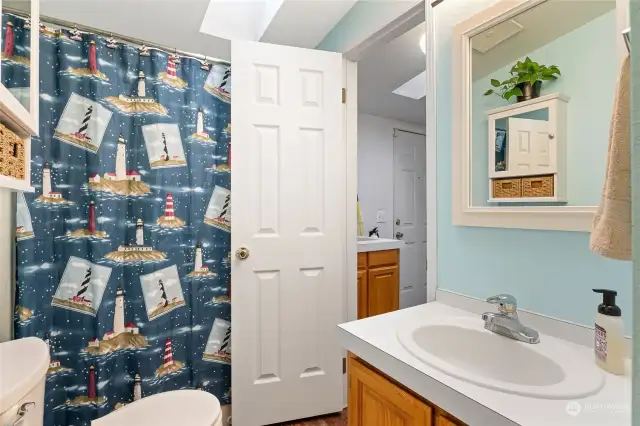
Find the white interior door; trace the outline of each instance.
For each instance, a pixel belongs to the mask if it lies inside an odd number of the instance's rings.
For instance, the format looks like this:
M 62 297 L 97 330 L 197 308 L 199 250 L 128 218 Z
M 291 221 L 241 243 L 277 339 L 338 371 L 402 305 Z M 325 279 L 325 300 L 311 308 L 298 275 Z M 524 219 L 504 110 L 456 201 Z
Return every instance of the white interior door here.
M 346 146 L 343 140 L 341 92 L 342 82 L 342 59 L 341 54 L 259 43 L 232 42 L 232 118 L 233 140 L 232 207 L 233 215 L 232 252 L 244 246 L 251 252 L 246 260 L 233 259 L 232 367 L 233 423 L 242 426 L 264 425 L 339 411 L 343 408 L 342 367 L 342 352 L 336 337 L 336 325 L 344 320 L 343 295 L 346 278 Z
M 400 309 L 421 304 L 426 302 L 426 194 L 425 177 L 426 171 L 425 136 L 396 129 L 394 135 L 394 236 L 406 242 L 400 253 Z
M 510 173 L 535 175 L 539 174 L 552 173 L 556 172 L 556 166 L 554 162 L 555 154 L 551 150 L 555 148 L 549 133 L 549 125 L 548 121 L 518 118 L 508 118 L 508 168 Z

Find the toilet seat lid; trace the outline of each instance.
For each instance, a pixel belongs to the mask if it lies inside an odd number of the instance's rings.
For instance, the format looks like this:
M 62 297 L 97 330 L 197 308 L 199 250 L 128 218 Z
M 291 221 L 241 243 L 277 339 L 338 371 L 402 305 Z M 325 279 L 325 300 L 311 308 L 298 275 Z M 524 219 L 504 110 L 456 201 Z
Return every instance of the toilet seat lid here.
M 43 340 L 35 337 L 30 337 L 11 341 L 0 344 L 0 414 L 13 406 L 35 388 L 40 381 L 44 380 L 50 362 L 49 349 Z
M 174 426 L 178 425 L 201 426 L 212 426 L 221 414 L 220 404 L 216 397 L 207 392 L 199 390 L 176 390 L 157 394 L 141 399 L 92 422 L 92 426 L 119 426 L 126 425 L 149 426 Z

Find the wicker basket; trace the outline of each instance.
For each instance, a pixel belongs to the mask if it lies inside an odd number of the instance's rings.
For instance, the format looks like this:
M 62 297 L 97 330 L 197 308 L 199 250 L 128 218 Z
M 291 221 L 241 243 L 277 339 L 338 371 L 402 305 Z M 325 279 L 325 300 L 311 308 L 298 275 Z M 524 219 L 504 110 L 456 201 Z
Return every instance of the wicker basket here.
M 493 198 L 516 198 L 521 197 L 521 178 L 510 178 L 508 179 L 495 179 L 492 181 L 493 185 Z
M 554 197 L 554 175 L 545 175 L 547 176 L 526 177 L 522 179 L 522 197 Z
M 24 180 L 25 178 L 24 141 L 18 136 L 2 124 L 0 124 L 0 175 L 14 178 L 20 180 Z

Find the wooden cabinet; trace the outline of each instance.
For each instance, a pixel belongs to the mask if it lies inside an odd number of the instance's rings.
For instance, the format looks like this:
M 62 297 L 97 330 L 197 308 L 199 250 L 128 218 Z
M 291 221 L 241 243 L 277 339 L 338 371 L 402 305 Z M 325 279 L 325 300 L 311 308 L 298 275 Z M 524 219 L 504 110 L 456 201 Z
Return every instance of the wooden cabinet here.
M 377 251 L 365 253 L 358 253 L 358 272 L 357 276 L 358 294 L 358 319 L 364 318 L 389 312 L 399 309 L 399 250 L 393 250 Z
M 390 382 L 383 376 L 351 356 L 350 358 L 349 369 L 349 399 L 348 404 L 349 426 L 432 426 L 432 408 L 398 386 Z
M 459 421 L 438 407 L 407 389 L 387 376 L 353 355 L 349 353 L 348 376 L 348 426 L 465 426 L 465 424 Z
M 439 411 L 441 410 L 437 410 L 435 413 L 434 418 L 434 426 L 459 426 L 462 424 L 457 422 L 456 422 L 448 417 L 445 413 Z

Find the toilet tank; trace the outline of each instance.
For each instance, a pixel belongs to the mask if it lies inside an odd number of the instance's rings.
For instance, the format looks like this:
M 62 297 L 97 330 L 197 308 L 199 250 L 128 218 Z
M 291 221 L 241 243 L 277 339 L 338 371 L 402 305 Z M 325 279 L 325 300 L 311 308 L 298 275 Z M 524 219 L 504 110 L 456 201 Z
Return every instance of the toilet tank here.
M 45 381 L 50 359 L 48 345 L 41 339 L 33 337 L 0 343 L 0 401 L 0 425 L 13 425 L 21 418 L 20 426 L 43 426 Z

